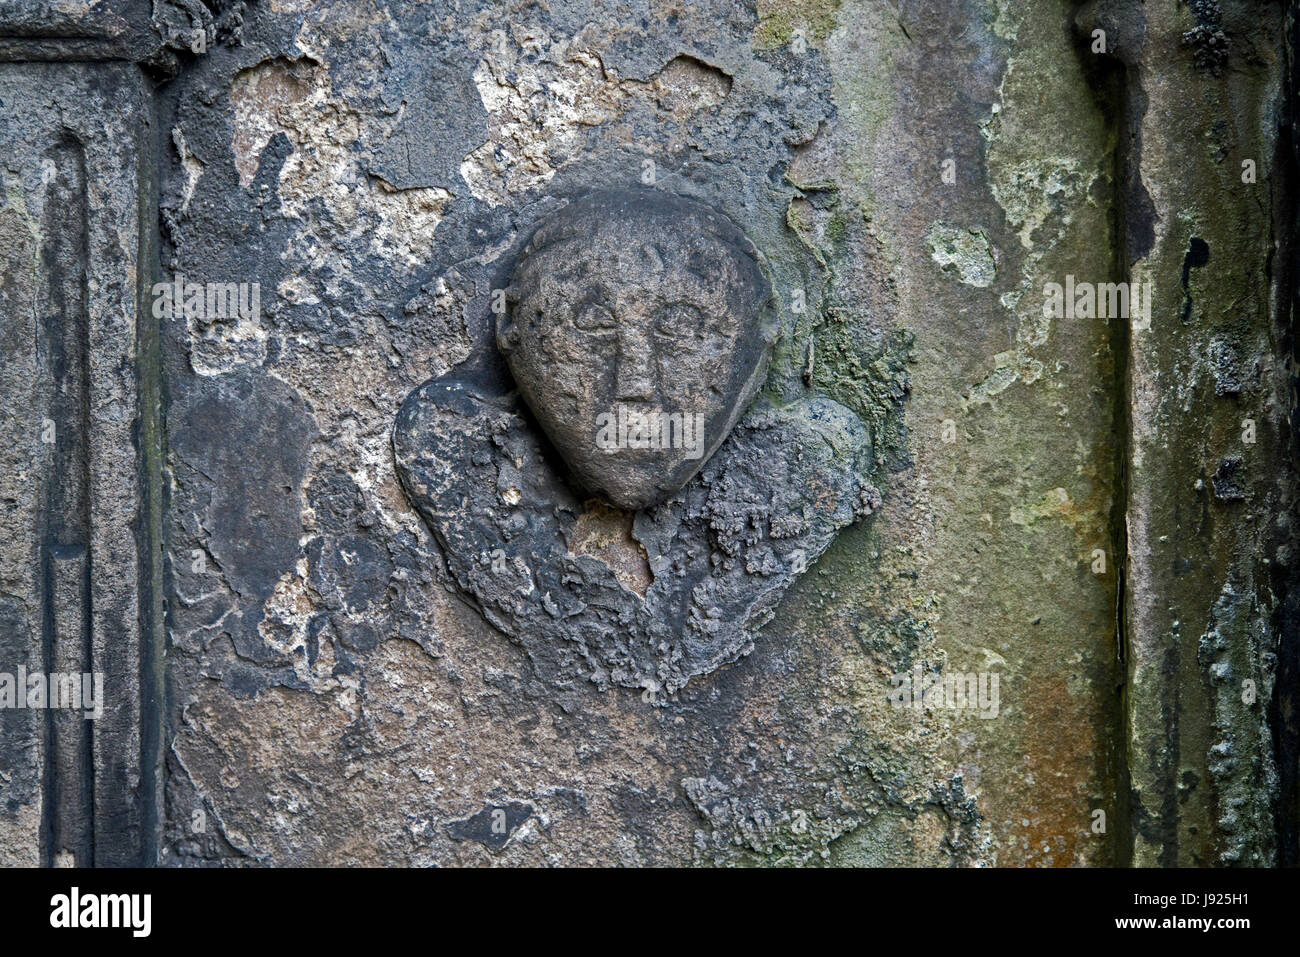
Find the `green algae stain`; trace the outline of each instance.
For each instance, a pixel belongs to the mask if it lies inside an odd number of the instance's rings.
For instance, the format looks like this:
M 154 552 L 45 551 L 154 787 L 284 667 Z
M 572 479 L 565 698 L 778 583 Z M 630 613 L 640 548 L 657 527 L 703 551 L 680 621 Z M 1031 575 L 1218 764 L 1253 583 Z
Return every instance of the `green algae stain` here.
M 819 43 L 824 41 L 836 25 L 836 16 L 841 0 L 760 0 L 757 6 L 758 22 L 753 33 L 753 45 L 757 51 L 766 51 L 787 45 L 796 39 L 796 34 L 801 35 L 805 41 Z

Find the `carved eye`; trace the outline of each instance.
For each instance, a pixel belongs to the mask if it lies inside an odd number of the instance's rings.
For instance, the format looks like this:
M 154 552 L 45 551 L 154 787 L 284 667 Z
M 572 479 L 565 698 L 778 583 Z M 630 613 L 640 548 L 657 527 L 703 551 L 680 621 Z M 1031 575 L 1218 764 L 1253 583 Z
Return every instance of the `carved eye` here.
M 702 335 L 703 329 L 702 313 L 694 306 L 687 303 L 676 303 L 665 308 L 655 320 L 654 331 L 661 336 L 680 339 Z
M 613 329 L 615 324 L 614 318 L 608 310 L 596 303 L 585 303 L 580 306 L 574 316 L 574 324 L 577 329 L 590 331 Z

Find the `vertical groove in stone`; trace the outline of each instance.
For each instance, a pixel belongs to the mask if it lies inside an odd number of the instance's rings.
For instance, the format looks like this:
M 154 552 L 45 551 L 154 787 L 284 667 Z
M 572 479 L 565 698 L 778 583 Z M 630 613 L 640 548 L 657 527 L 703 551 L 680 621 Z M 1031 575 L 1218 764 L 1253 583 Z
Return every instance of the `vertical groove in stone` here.
M 137 316 L 136 362 L 139 396 L 138 442 L 140 450 L 140 518 L 136 530 L 136 546 L 141 557 L 139 572 L 139 632 L 141 636 L 139 687 L 141 721 L 139 758 L 142 777 L 138 863 L 151 866 L 157 862 L 164 786 L 164 737 L 162 725 L 165 691 L 163 665 L 165 628 L 163 590 L 163 493 L 161 464 L 164 459 L 165 433 L 162 420 L 162 386 L 158 320 L 153 317 L 151 289 L 159 270 L 157 224 L 159 205 L 157 159 L 158 147 L 153 99 L 147 98 L 148 109 L 139 111 L 136 126 L 138 141 L 136 175 L 138 193 Z
M 1289 447 L 1289 459 L 1294 472 L 1300 452 L 1300 417 L 1297 407 L 1300 396 L 1300 343 L 1296 336 L 1296 320 L 1300 312 L 1300 283 L 1297 279 L 1297 250 L 1300 246 L 1300 204 L 1296 186 L 1300 183 L 1300 133 L 1297 129 L 1296 103 L 1300 84 L 1300 3 L 1290 0 L 1285 21 L 1286 70 L 1280 136 L 1276 147 L 1276 175 L 1274 180 L 1276 252 L 1274 262 L 1280 352 L 1289 358 L 1287 408 L 1291 420 L 1285 434 Z M 1277 692 L 1269 707 L 1279 774 L 1278 826 L 1279 864 L 1286 867 L 1300 866 L 1300 703 L 1297 699 L 1300 676 L 1300 569 L 1294 559 L 1289 566 L 1276 569 L 1280 599 L 1275 622 L 1278 638 Z
M 91 673 L 90 446 L 90 339 L 87 295 L 88 211 L 84 154 L 79 144 L 68 137 L 51 149 L 46 157 L 54 174 L 48 185 L 42 226 L 41 277 L 37 306 L 41 380 L 46 391 L 48 416 L 54 424 L 53 457 L 47 472 L 43 540 L 44 661 L 46 674 L 84 675 Z M 93 763 L 90 756 L 90 729 L 81 710 L 55 708 L 52 701 L 46 713 L 48 846 L 46 863 L 69 859 L 80 866 L 93 863 Z

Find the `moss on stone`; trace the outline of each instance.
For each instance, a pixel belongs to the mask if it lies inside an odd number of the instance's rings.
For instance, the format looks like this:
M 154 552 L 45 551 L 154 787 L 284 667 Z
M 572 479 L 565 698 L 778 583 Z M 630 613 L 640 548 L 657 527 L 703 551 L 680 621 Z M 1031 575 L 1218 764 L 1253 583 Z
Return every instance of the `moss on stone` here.
M 790 43 L 796 31 L 802 30 L 807 41 L 823 42 L 836 25 L 836 16 L 841 0 L 763 0 L 758 5 L 758 23 L 754 30 L 753 39 L 755 50 L 770 50 Z

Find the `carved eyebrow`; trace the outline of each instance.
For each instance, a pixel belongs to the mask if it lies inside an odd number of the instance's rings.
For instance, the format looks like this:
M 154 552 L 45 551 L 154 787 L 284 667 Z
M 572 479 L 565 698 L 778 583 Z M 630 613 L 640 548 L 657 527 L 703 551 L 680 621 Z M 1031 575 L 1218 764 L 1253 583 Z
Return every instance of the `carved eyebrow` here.
M 598 318 L 596 323 L 586 323 L 585 328 L 613 326 L 614 322 L 613 312 L 603 302 L 593 299 L 587 299 L 577 304 L 570 310 L 569 317 L 572 325 L 578 328 L 584 328 L 584 324 L 579 321 L 597 309 L 603 315 Z

